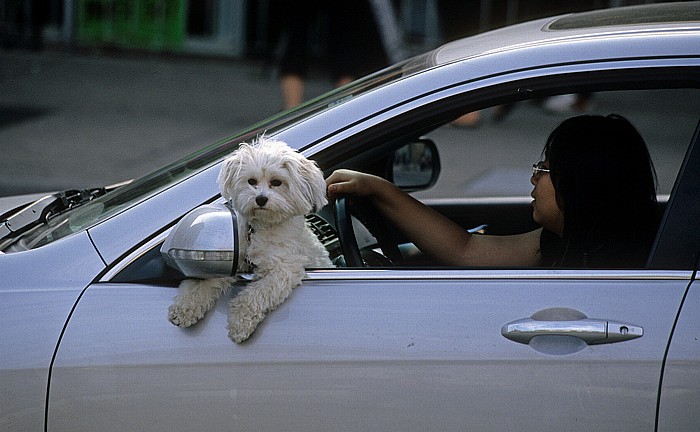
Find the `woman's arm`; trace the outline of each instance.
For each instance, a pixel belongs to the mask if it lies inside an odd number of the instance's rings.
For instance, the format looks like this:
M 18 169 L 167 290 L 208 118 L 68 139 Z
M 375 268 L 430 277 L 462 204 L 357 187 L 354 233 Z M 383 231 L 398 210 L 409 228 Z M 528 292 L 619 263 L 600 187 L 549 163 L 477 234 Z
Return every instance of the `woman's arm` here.
M 494 266 L 535 266 L 539 260 L 539 240 L 541 229 L 527 233 L 509 236 L 473 235 L 449 219 L 407 194 L 391 183 L 379 177 L 349 170 L 337 170 L 326 181 L 330 198 L 343 194 L 369 197 L 382 214 L 409 238 L 420 250 L 447 265 Z

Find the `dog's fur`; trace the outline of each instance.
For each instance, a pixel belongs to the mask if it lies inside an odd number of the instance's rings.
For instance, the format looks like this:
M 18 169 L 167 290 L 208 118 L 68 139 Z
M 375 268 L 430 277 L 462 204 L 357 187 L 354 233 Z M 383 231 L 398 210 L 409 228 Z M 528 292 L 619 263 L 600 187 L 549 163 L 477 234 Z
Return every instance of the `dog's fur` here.
M 248 339 L 265 315 L 279 306 L 301 282 L 307 267 L 332 267 L 328 252 L 306 224 L 305 215 L 327 204 L 325 180 L 318 166 L 289 147 L 283 142 L 261 137 L 252 145 L 243 143 L 223 164 L 218 180 L 222 196 L 231 202 L 238 218 L 240 255 L 238 272 L 254 272 L 254 279 L 229 303 L 228 334 L 233 341 L 239 343 Z M 180 284 L 178 295 L 169 309 L 169 319 L 173 324 L 183 327 L 191 326 L 204 316 L 214 305 L 217 299 L 228 291 L 235 278 L 199 280 L 189 279 Z

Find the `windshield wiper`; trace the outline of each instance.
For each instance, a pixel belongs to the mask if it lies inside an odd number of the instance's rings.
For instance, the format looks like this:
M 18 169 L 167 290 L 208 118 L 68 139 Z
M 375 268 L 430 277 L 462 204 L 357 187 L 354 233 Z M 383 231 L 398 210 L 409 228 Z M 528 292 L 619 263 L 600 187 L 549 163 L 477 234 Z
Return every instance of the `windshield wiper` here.
M 24 208 L 5 219 L 0 221 L 0 239 L 18 236 L 30 229 L 38 225 L 43 224 L 58 215 L 89 202 L 98 197 L 103 195 L 108 192 L 112 188 L 93 188 L 95 189 L 71 190 L 61 192 L 46 196 L 28 205 Z

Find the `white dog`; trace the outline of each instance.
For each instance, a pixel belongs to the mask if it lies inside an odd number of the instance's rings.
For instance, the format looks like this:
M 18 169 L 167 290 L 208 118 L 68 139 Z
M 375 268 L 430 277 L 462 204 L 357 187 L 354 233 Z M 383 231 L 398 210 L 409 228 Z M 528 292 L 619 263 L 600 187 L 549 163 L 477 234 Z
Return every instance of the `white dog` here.
M 327 204 L 326 187 L 322 172 L 314 162 L 305 158 L 282 142 L 263 137 L 251 145 L 243 143 L 223 164 L 218 180 L 222 196 L 231 202 L 238 216 L 240 255 L 238 272 L 254 272 L 254 279 L 229 303 L 228 336 L 237 343 L 245 341 L 269 312 L 278 307 L 302 281 L 307 267 L 332 267 L 328 252 L 306 224 L 305 215 Z M 180 285 L 178 295 L 169 309 L 169 319 L 173 324 L 183 327 L 191 326 L 204 316 L 214 305 L 218 297 L 227 292 L 235 278 L 185 280 Z

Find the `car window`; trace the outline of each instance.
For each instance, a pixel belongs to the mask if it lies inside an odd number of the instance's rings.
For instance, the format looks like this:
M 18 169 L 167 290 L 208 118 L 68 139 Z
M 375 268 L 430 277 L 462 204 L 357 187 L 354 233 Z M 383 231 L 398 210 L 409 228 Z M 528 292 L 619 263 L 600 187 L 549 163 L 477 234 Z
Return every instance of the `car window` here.
M 668 199 L 696 127 L 700 89 L 661 89 L 595 92 L 589 96 L 589 102 L 583 112 L 571 107 L 559 108 L 552 102 L 573 101 L 572 95 L 524 100 L 508 105 L 493 105 L 480 109 L 480 120 L 477 125 L 468 127 L 456 123 L 457 113 L 441 123 L 412 123 L 395 138 L 381 137 L 367 145 L 363 151 L 335 166 L 325 167 L 328 175 L 333 169 L 345 167 L 384 175 L 391 150 L 414 142 L 419 135 L 437 146 L 440 170 L 437 180 L 431 187 L 411 193 L 418 199 L 444 213 L 467 229 L 479 228 L 479 232 L 493 234 L 512 234 L 535 229 L 530 202 L 532 164 L 539 159 L 549 132 L 566 118 L 580 114 L 621 114 L 628 118 L 637 128 L 646 141 L 658 176 L 658 190 L 661 212 Z M 119 275 L 114 281 L 153 280 L 177 280 L 183 278 L 165 266 L 156 247 Z M 394 269 L 422 267 L 428 269 L 445 267 L 424 256 L 399 234 L 394 233 L 405 257 Z M 359 245 L 368 250 L 377 250 L 376 239 L 362 224 L 355 224 Z M 337 258 L 341 253 L 337 238 L 324 239 L 332 258 Z M 319 211 L 320 219 L 334 225 L 331 205 Z M 383 266 L 385 261 L 373 261 L 371 266 Z
M 414 142 L 420 136 L 433 142 L 438 148 L 440 171 L 436 184 L 423 190 L 412 192 L 413 196 L 443 213 L 466 229 L 476 229 L 480 232 L 497 235 L 521 233 L 538 227 L 532 220 L 531 194 L 533 186 L 530 182 L 533 164 L 541 159 L 544 146 L 550 132 L 566 118 L 583 114 L 618 114 L 627 118 L 638 130 L 646 142 L 657 176 L 657 195 L 659 202 L 659 215 L 663 213 L 697 125 L 700 96 L 699 89 L 656 89 L 601 91 L 584 94 L 558 94 L 521 100 L 510 104 L 493 104 L 479 109 L 479 120 L 474 124 L 464 124 L 460 115 L 468 113 L 466 109 L 439 124 L 415 122 L 405 128 L 418 128 L 411 132 L 404 130 L 400 139 L 393 141 L 384 137 L 376 139 L 376 143 L 389 142 L 395 148 Z M 347 162 L 346 167 L 381 174 L 381 152 L 375 144 L 367 149 L 364 156 L 357 156 Z M 421 266 L 430 267 L 442 265 L 418 255 L 400 264 L 409 267 Z M 416 171 L 421 177 L 426 174 Z

